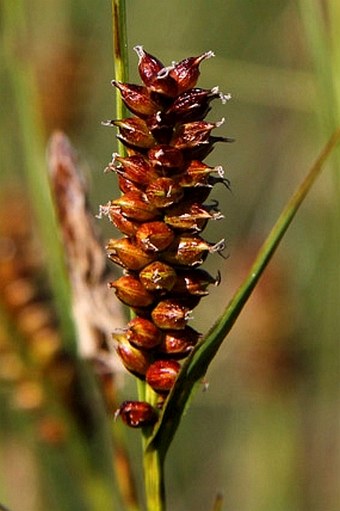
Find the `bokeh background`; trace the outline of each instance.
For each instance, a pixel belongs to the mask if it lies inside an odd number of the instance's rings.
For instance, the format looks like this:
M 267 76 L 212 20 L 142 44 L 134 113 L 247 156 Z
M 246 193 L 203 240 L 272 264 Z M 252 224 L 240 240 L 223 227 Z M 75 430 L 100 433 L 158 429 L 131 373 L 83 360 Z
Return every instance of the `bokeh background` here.
M 199 389 L 186 415 L 168 457 L 167 474 L 169 509 L 208 511 L 218 491 L 224 495 L 224 509 L 238 511 L 338 511 L 340 499 L 340 417 L 339 412 L 340 208 L 339 155 L 335 154 L 304 204 L 259 285 L 207 374 L 208 390 Z M 214 193 L 226 218 L 208 227 L 206 237 L 210 240 L 227 239 L 226 259 L 213 255 L 205 266 L 213 275 L 220 269 L 223 281 L 196 310 L 193 325 L 204 333 L 221 312 L 244 276 L 279 212 L 340 121 L 340 43 L 337 34 L 340 21 L 340 3 L 336 0 L 208 0 L 127 0 L 127 11 L 130 69 L 130 81 L 138 80 L 133 46 L 140 44 L 166 63 L 212 49 L 217 56 L 203 64 L 200 86 L 232 93 L 232 100 L 225 105 L 215 101 L 209 120 L 227 119 L 219 133 L 236 138 L 236 143 L 217 147 L 207 162 L 222 165 L 232 185 L 232 193 L 221 186 Z M 114 105 L 111 9 L 110 0 L 4 0 L 1 4 L 1 106 L 0 129 L 1 165 L 1 217 L 0 264 L 7 266 L 1 282 L 17 270 L 7 268 L 9 260 L 25 267 L 25 275 L 39 272 L 38 287 L 52 287 L 55 297 L 51 306 L 58 310 L 63 333 L 68 329 L 67 295 L 58 288 L 58 234 L 51 219 L 46 181 L 45 149 L 54 129 L 63 129 L 78 149 L 89 184 L 90 201 L 94 211 L 118 193 L 114 177 L 102 172 L 117 147 L 113 131 L 100 125 L 101 121 L 115 117 Z M 15 372 L 23 361 L 15 359 L 22 348 L 12 339 L 28 337 L 29 326 L 20 331 L 22 318 L 16 319 L 6 300 L 4 285 L 0 285 L 3 326 L 0 365 L 1 460 L 0 501 L 14 511 L 124 509 L 111 492 L 110 455 L 105 451 L 103 438 L 111 427 L 100 410 L 92 417 L 95 433 L 80 440 L 60 418 L 63 414 L 49 394 L 43 398 L 40 387 L 30 375 L 17 383 Z M 139 432 L 126 432 L 136 477 L 140 481 Z M 6 243 L 13 232 L 26 243 L 16 259 Z M 119 389 L 120 398 L 135 396 L 133 379 L 127 376 Z M 106 221 L 97 222 L 104 238 L 118 235 Z M 54 410 L 42 420 L 40 410 L 43 402 Z M 72 350 L 72 341 L 60 337 L 66 351 Z M 60 368 L 58 382 L 66 380 Z M 43 272 L 49 267 L 49 279 Z M 92 379 L 90 387 L 96 393 Z

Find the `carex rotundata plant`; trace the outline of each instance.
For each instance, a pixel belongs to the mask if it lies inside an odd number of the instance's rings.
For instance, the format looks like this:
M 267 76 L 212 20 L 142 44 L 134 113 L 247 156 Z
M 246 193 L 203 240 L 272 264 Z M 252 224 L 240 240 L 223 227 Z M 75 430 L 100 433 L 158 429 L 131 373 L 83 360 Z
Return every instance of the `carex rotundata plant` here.
M 108 257 L 124 269 L 124 275 L 110 284 L 120 301 L 132 308 L 133 316 L 124 330 L 114 333 L 113 337 L 116 350 L 125 367 L 138 378 L 146 381 L 156 394 L 155 407 L 144 401 L 125 401 L 118 411 L 124 422 L 133 427 L 141 427 L 154 423 L 165 398 L 173 386 L 181 367 L 181 361 L 188 356 L 202 336 L 188 324 L 193 310 L 208 293 L 208 287 L 219 283 L 220 275 L 213 276 L 200 267 L 208 255 L 223 250 L 225 241 L 210 242 L 203 237 L 202 232 L 209 221 L 223 219 L 216 201 L 206 202 L 215 184 L 221 183 L 229 187 L 221 166 L 210 167 L 203 161 L 213 149 L 216 142 L 231 142 L 230 138 L 212 135 L 213 130 L 221 125 L 224 121 L 212 122 L 204 120 L 211 108 L 211 102 L 216 98 L 225 102 L 230 97 L 221 93 L 218 88 L 204 89 L 196 87 L 200 72 L 199 65 L 214 54 L 210 51 L 195 57 L 190 57 L 166 67 L 155 57 L 146 52 L 141 45 L 134 48 L 139 58 L 138 69 L 143 85 L 113 81 L 125 105 L 135 116 L 109 121 L 105 125 L 118 127 L 117 137 L 126 148 L 127 157 L 115 153 L 107 168 L 117 174 L 121 195 L 100 208 L 124 236 L 118 239 L 111 239 L 107 246 Z

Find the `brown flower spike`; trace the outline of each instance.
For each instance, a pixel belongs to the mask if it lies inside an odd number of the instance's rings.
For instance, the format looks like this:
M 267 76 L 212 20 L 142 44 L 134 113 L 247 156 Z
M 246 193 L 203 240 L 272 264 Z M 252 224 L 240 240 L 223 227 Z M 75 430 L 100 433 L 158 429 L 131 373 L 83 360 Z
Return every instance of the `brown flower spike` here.
M 210 51 L 166 67 L 155 57 L 147 53 L 141 45 L 135 48 L 139 58 L 138 69 L 144 85 L 138 85 L 113 81 L 125 105 L 135 115 L 121 120 L 110 120 L 103 124 L 119 128 L 117 137 L 127 148 L 127 157 L 115 154 L 107 169 L 116 173 L 122 195 L 100 208 L 125 237 L 110 240 L 107 246 L 108 257 L 124 269 L 125 275 L 110 284 L 121 301 L 130 306 L 137 316 L 129 322 L 125 331 L 114 334 L 116 350 L 126 368 L 137 377 L 145 380 L 159 396 L 160 407 L 172 387 L 180 370 L 180 361 L 188 355 L 202 336 L 188 325 L 193 309 L 208 292 L 207 286 L 219 283 L 219 277 L 215 279 L 199 267 L 209 253 L 220 252 L 224 247 L 223 240 L 215 244 L 207 242 L 200 234 L 209 221 L 224 218 L 215 205 L 203 205 L 216 183 L 222 183 L 229 187 L 229 181 L 224 178 L 221 166 L 211 167 L 201 161 L 212 151 L 215 141 L 231 142 L 229 138 L 213 136 L 212 131 L 224 122 L 205 122 L 212 100 L 219 98 L 225 103 L 230 95 L 224 95 L 215 87 L 209 90 L 196 87 L 201 63 L 214 55 Z M 122 404 L 117 414 L 131 427 L 143 427 L 153 423 L 158 418 L 148 402 L 129 401 Z

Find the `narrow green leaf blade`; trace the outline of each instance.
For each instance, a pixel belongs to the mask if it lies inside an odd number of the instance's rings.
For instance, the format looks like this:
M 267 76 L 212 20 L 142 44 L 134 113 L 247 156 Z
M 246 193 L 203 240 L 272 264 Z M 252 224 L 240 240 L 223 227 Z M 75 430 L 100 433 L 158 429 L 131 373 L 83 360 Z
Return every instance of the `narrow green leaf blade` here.
M 149 448 L 159 449 L 164 458 L 178 427 L 187 402 L 191 395 L 195 384 L 203 378 L 211 362 L 226 336 L 231 329 L 275 251 L 303 201 L 322 169 L 325 162 L 340 141 L 340 128 L 333 134 L 302 182 L 298 187 L 289 200 L 261 248 L 246 278 L 234 295 L 223 313 L 204 338 L 196 347 L 183 365 L 178 378 L 166 402 L 160 419 L 149 441 Z

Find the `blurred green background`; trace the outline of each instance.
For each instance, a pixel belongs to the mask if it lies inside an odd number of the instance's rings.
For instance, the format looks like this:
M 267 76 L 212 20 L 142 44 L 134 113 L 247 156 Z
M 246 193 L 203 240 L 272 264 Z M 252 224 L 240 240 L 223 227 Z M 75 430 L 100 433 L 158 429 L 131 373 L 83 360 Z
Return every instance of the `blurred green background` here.
M 198 392 L 184 420 L 168 458 L 167 475 L 169 510 L 209 510 L 217 492 L 223 492 L 225 511 L 338 511 L 340 499 L 340 423 L 339 406 L 340 208 L 339 155 L 335 155 L 304 204 L 258 287 L 206 377 L 209 388 Z M 203 333 L 221 312 L 246 273 L 258 249 L 286 201 L 340 121 L 340 43 L 337 33 L 340 21 L 340 3 L 336 0 L 226 0 L 174 0 L 170 2 L 151 0 L 127 0 L 127 11 L 130 69 L 130 81 L 137 81 L 135 45 L 139 44 L 166 63 L 213 49 L 217 57 L 202 64 L 200 86 L 232 93 L 232 100 L 225 105 L 215 101 L 209 120 L 227 119 L 219 134 L 237 138 L 235 144 L 218 146 L 206 162 L 223 166 L 232 185 L 232 193 L 219 186 L 213 193 L 227 219 L 209 226 L 205 237 L 211 241 L 227 239 L 226 260 L 212 255 L 206 266 L 212 274 L 222 270 L 222 282 L 196 310 L 193 325 Z M 51 227 L 46 188 L 45 147 L 53 129 L 64 129 L 86 163 L 93 212 L 118 193 L 114 177 L 102 172 L 117 147 L 113 131 L 100 125 L 101 121 L 115 117 L 114 106 L 111 7 L 109 0 L 4 0 L 1 4 L 1 116 L 0 120 L 1 190 L 8 198 L 13 185 L 19 187 L 33 210 L 47 265 L 56 257 L 49 274 L 53 287 L 65 297 L 57 300 L 61 318 L 67 324 L 67 291 L 58 289 L 56 231 Z M 106 474 L 100 482 L 86 472 L 86 484 L 94 487 L 90 497 L 72 501 L 58 493 L 53 498 L 39 480 L 41 453 L 36 447 L 24 411 L 10 409 L 7 386 L 1 393 L 2 445 L 0 500 L 14 511 L 111 509 L 109 470 L 103 461 L 99 473 Z M 60 458 L 49 465 L 49 487 L 70 490 L 62 477 L 68 457 Z M 134 465 L 139 463 L 138 432 L 127 432 Z M 95 466 L 100 449 L 97 444 L 93 455 L 83 446 L 73 470 L 78 474 L 84 456 L 92 457 Z M 127 377 L 120 396 L 131 397 L 135 394 L 132 378 Z M 118 235 L 106 222 L 97 222 L 105 237 Z M 122 505 L 114 502 L 112 509 L 123 509 Z M 15 446 L 8 453 L 9 441 Z M 71 493 L 80 491 L 74 484 Z

